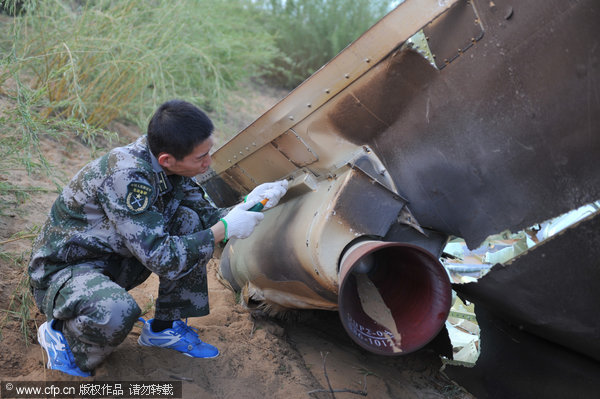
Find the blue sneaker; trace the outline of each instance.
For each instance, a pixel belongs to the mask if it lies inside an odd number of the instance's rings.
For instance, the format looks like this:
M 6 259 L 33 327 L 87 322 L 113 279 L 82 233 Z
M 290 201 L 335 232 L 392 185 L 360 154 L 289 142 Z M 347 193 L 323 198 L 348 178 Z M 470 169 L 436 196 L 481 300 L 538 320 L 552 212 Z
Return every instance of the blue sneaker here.
M 58 331 L 53 328 L 54 320 L 45 322 L 39 327 L 37 335 L 39 344 L 44 348 L 47 354 L 48 358 L 47 368 L 60 371 L 67 374 L 83 377 L 90 377 L 92 373 L 82 371 L 75 363 L 73 355 L 65 338 L 62 332 Z
M 171 349 L 181 352 L 187 356 L 197 358 L 214 358 L 218 356 L 219 352 L 217 348 L 200 340 L 195 329 L 180 320 L 174 321 L 172 328 L 167 329 L 160 332 L 153 332 L 151 328 L 152 319 L 146 321 L 142 318 L 138 319 L 144 323 L 138 342 L 141 346 L 153 346 Z

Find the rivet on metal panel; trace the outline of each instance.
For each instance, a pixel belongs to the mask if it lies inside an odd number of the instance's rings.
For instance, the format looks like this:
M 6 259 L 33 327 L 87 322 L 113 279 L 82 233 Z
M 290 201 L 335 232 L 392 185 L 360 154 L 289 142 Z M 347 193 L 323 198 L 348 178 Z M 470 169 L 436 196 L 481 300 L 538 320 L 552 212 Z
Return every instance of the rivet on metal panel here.
M 228 162 L 231 163 L 232 162 L 229 158 Z
M 330 89 L 326 89 L 324 90 L 326 94 L 329 94 L 330 93 Z
M 308 103 L 307 106 L 309 108 L 313 107 L 312 106 L 312 104 Z
M 294 120 L 294 116 L 291 115 L 288 117 L 290 120 Z
M 252 146 L 256 146 L 256 143 L 254 142 L 253 141 Z
M 243 155 L 243 153 L 244 152 L 240 151 L 240 155 Z
M 245 147 L 245 150 L 248 151 L 249 151 L 249 147 Z
M 236 159 L 237 159 L 237 155 L 234 155 L 233 158 Z
M 369 58 L 365 58 L 364 60 L 366 63 L 370 63 L 371 59 Z
M 347 73 L 343 76 L 347 79 L 349 79 L 350 75 Z

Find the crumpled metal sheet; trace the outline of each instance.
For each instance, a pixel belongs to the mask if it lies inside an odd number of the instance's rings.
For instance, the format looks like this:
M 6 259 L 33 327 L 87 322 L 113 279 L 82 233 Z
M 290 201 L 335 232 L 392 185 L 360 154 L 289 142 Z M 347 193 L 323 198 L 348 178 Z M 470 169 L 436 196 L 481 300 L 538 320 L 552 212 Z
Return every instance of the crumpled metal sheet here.
M 505 318 L 521 328 L 546 339 L 563 345 L 600 361 L 600 318 L 597 313 L 600 305 L 600 234 L 600 212 L 593 217 L 587 219 L 557 235 L 550 238 L 541 245 L 531 248 L 525 253 L 505 265 L 496 265 L 490 272 L 474 283 L 454 286 L 455 290 L 483 305 L 496 311 L 499 316 Z
M 536 397 L 553 398 L 576 397 L 595 397 L 600 390 L 600 318 L 597 313 L 600 302 L 600 234 L 600 211 L 541 244 L 530 249 L 506 265 L 497 265 L 487 274 L 476 282 L 467 284 L 454 284 L 453 288 L 464 298 L 475 303 L 476 316 L 481 328 L 482 355 L 473 369 L 450 367 L 446 372 L 478 397 Z
M 482 305 L 477 307 L 477 318 L 481 331 L 480 340 L 482 350 L 475 367 L 447 366 L 444 371 L 446 375 L 463 387 L 478 399 L 535 399 L 596 398 L 600 389 L 600 364 L 592 359 L 572 351 L 563 346 L 540 338 L 498 318 Z

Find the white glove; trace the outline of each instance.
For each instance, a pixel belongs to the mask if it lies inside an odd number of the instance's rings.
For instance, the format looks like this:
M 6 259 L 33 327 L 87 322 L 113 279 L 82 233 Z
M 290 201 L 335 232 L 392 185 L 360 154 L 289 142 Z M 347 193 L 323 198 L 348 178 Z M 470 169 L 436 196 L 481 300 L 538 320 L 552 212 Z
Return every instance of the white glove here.
M 264 208 L 265 210 L 273 207 L 277 205 L 280 199 L 284 196 L 287 191 L 288 185 L 288 180 L 281 180 L 274 182 L 264 183 L 256 187 L 248 194 L 246 198 L 246 202 L 259 202 L 264 199 L 270 200 L 265 204 Z
M 258 202 L 249 202 L 251 201 L 239 204 L 232 209 L 226 216 L 221 219 L 225 224 L 225 241 L 235 237 L 243 239 L 248 237 L 253 231 L 258 223 L 264 218 L 264 214 L 260 212 L 256 212 L 248 211 L 248 209 L 255 205 Z

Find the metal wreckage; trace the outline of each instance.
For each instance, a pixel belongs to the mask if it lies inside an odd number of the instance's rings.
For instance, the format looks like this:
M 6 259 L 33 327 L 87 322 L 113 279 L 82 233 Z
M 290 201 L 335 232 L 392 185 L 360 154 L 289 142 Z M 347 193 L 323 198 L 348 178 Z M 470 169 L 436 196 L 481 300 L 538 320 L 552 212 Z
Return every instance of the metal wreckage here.
M 493 0 L 406 0 L 287 96 L 213 154 L 213 169 L 200 179 L 218 206 L 231 206 L 259 183 L 289 178 L 291 187 L 279 205 L 265 212 L 265 218 L 250 238 L 230 241 L 222 252 L 220 272 L 233 288 L 243 292 L 246 303 L 278 309 L 325 309 L 338 311 L 348 335 L 365 350 L 382 355 L 403 355 L 435 342 L 440 354 L 452 361 L 453 352 L 448 332 L 451 307 L 458 301 L 475 306 L 481 346 L 479 357 L 471 368 L 448 364 L 444 372 L 477 397 L 593 397 L 600 388 L 600 215 L 597 209 L 562 232 L 521 250 L 519 255 L 494 266 L 482 277 L 466 283 L 455 280 L 444 263 L 449 240 L 459 238 L 473 250 L 489 236 L 501 232 L 534 231 L 530 227 L 600 199 L 600 4 L 594 0 Z

